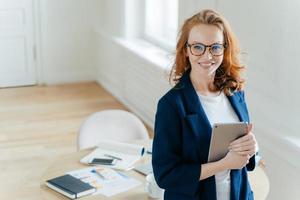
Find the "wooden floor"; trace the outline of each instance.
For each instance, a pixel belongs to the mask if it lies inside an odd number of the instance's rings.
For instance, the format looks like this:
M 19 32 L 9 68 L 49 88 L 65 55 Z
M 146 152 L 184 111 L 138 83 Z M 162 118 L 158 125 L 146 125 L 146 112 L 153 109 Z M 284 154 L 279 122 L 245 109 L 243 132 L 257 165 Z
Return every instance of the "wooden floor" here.
M 81 124 L 90 113 L 105 109 L 126 109 L 123 105 L 96 83 L 80 83 L 55 86 L 41 86 L 1 89 L 0 92 L 0 191 L 0 199 L 19 200 L 40 200 L 41 197 L 31 195 L 39 193 L 40 184 L 39 180 L 41 175 L 47 168 L 51 162 L 55 157 L 76 151 L 76 135 Z

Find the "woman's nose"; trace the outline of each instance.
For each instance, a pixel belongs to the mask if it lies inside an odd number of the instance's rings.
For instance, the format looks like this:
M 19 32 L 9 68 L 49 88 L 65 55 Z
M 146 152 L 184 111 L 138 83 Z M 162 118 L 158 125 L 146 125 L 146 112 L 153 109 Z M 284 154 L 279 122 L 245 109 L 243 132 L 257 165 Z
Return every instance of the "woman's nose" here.
M 208 48 L 207 48 L 204 53 L 202 57 L 207 59 L 210 60 L 211 60 L 213 56 L 212 55 Z

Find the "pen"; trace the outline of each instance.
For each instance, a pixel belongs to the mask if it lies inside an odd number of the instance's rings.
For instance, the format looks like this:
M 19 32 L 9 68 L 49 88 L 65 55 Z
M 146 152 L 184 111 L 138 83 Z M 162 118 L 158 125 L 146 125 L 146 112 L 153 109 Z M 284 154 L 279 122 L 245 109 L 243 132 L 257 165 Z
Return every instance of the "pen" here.
M 120 160 L 121 162 L 122 159 L 118 157 L 108 154 L 104 154 L 104 156 L 111 158 L 113 158 L 117 160 Z
M 101 173 L 94 169 L 90 172 L 96 173 L 99 177 L 100 176 L 104 181 L 106 179 Z
M 152 154 L 152 151 L 147 150 L 146 153 L 148 154 Z

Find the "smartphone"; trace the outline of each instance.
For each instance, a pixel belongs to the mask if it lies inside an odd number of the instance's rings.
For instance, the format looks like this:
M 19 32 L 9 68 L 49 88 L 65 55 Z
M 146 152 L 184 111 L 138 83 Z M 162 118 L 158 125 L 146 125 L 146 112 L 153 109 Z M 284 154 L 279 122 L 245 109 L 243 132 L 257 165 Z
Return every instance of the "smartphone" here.
M 94 165 L 114 165 L 116 163 L 116 159 L 106 158 L 96 158 L 92 159 L 89 163 L 89 164 Z

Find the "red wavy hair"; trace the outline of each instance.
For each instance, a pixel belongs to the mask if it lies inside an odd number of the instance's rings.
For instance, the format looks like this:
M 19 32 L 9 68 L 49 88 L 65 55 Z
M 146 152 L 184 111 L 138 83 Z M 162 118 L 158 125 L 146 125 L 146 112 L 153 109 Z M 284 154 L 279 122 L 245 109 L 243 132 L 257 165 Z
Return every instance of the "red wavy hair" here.
M 224 38 L 225 48 L 223 60 L 221 65 L 216 71 L 214 82 L 214 85 L 218 91 L 224 90 L 225 94 L 230 96 L 234 92 L 242 89 L 244 85 L 245 80 L 241 78 L 241 72 L 245 67 L 241 64 L 239 59 L 240 51 L 239 44 L 226 19 L 216 12 L 212 10 L 203 10 L 189 18 L 185 21 L 179 33 L 179 36 L 176 47 L 176 53 L 175 62 L 173 65 L 169 78 L 170 82 L 174 81 L 176 84 L 180 79 L 184 73 L 191 68 L 191 65 L 188 58 L 186 54 L 187 49 L 186 44 L 187 43 L 190 31 L 194 26 L 201 24 L 213 25 L 218 27 L 223 32 Z

